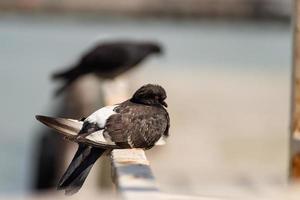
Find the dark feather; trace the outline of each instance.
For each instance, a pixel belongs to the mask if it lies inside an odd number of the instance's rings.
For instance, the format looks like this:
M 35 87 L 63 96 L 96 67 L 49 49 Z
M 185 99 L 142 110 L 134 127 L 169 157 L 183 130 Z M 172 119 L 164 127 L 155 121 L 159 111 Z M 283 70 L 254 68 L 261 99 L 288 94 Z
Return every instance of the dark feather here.
M 148 106 L 141 104 L 134 103 L 130 101 L 126 101 L 118 106 L 116 109 L 117 114 L 113 115 L 108 119 L 106 124 L 105 131 L 111 138 L 112 141 L 116 142 L 116 144 L 125 148 L 145 148 L 147 149 L 153 147 L 158 140 L 166 131 L 169 125 L 169 120 L 168 115 L 166 111 L 163 107 L 155 106 Z
M 106 151 L 105 149 L 95 148 L 81 144 L 80 144 L 77 151 L 68 168 L 60 180 L 57 189 L 61 190 L 65 190 L 66 195 L 71 195 L 75 193 L 81 188 L 89 173 L 93 165 L 100 156 Z

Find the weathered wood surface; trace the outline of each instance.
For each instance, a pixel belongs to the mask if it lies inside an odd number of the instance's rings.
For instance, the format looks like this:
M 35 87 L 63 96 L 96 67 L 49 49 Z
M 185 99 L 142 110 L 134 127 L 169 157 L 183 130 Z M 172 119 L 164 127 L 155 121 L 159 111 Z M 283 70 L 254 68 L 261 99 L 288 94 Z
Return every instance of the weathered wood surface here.
M 141 199 L 145 197 L 150 197 L 153 199 L 157 199 L 161 194 L 155 182 L 154 177 L 151 171 L 148 160 L 146 158 L 144 151 L 140 149 L 134 149 L 128 150 L 113 150 L 111 154 L 112 162 L 112 175 L 114 180 L 121 195 L 124 199 Z
M 153 174 L 151 170 L 149 162 L 146 157 L 145 152 L 141 149 L 116 149 L 111 152 L 112 172 L 112 177 L 117 187 L 119 194 L 122 199 L 131 200 L 141 199 L 145 200 L 149 199 L 168 199 L 172 200 L 179 199 L 186 199 L 211 200 L 217 200 L 216 198 L 204 197 L 197 197 L 163 193 L 160 191 L 156 182 Z
M 292 86 L 292 91 L 291 120 L 290 143 L 290 178 L 293 180 L 300 179 L 300 0 L 295 0 L 294 3 L 295 4 L 294 9 L 293 19 L 294 31 L 294 39 L 293 43 L 294 47 L 293 56 L 293 63 Z

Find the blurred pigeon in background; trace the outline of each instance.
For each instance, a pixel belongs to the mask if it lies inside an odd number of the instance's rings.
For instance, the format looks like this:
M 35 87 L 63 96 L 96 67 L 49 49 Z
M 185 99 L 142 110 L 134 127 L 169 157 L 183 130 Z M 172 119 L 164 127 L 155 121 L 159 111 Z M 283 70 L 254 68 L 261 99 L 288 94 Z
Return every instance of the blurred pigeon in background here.
M 129 40 L 127 41 L 123 41 L 105 42 L 97 45 L 89 51 L 82 56 L 78 63 L 73 66 L 65 71 L 59 72 L 53 74 L 53 79 L 56 80 L 60 79 L 65 82 L 63 86 L 56 91 L 56 96 L 60 94 L 77 79 L 82 76 L 90 73 L 94 73 L 99 77 L 105 79 L 112 79 L 136 66 L 137 65 L 150 55 L 155 54 L 162 54 L 162 49 L 161 45 L 155 42 L 145 41 L 133 41 Z
M 100 156 L 105 152 L 115 148 L 140 148 L 149 149 L 153 147 L 160 139 L 168 136 L 169 126 L 170 122 L 168 113 L 166 109 L 167 105 L 165 102 L 166 96 L 166 92 L 161 86 L 149 84 L 143 86 L 135 92 L 131 99 L 127 100 L 122 103 L 111 106 L 107 106 L 100 109 L 95 112 L 82 121 L 60 118 L 55 118 L 43 116 L 36 116 L 37 119 L 46 125 L 64 134 L 69 139 L 80 143 L 77 151 L 71 163 L 59 182 L 58 189 L 65 190 L 66 194 L 74 194 L 81 188 L 93 165 Z M 80 142 L 80 138 L 86 138 L 102 146 L 98 148 L 90 146 L 86 143 Z

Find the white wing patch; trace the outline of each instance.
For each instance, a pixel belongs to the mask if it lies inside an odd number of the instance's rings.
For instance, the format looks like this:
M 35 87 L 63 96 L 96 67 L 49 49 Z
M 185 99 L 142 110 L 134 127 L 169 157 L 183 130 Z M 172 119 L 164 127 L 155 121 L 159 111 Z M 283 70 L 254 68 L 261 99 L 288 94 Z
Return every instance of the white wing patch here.
M 163 135 L 161 138 L 160 136 L 160 139 L 154 144 L 160 146 L 161 145 L 165 145 L 166 143 L 166 139 Z
M 105 130 L 100 130 L 95 132 L 94 132 L 87 136 L 85 137 L 88 139 L 93 141 L 97 143 L 105 143 L 111 145 L 115 145 L 115 143 L 108 139 L 107 140 L 105 136 L 104 138 L 103 131 Z
M 116 114 L 115 110 L 113 109 L 119 105 L 115 105 L 113 106 L 107 106 L 100 109 L 96 111 L 86 118 L 84 121 L 88 121 L 90 123 L 96 123 L 100 128 L 104 128 L 107 120 L 111 115 Z
M 90 123 L 94 123 L 97 124 L 98 127 L 103 128 L 105 127 L 107 119 L 112 115 L 117 113 L 113 109 L 119 105 L 115 105 L 113 106 L 107 106 L 100 109 L 96 111 L 86 118 L 84 121 L 86 121 Z M 88 135 L 86 138 L 95 142 L 105 143 L 110 144 L 116 144 L 110 140 L 110 139 L 111 138 L 106 135 L 104 135 L 104 130 L 99 130 Z

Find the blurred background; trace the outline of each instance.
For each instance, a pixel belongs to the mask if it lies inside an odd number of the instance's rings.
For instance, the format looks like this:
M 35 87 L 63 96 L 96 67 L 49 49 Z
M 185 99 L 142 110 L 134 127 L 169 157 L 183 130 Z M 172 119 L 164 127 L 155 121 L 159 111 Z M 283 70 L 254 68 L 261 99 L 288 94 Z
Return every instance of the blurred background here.
M 139 67 L 125 74 L 130 95 L 144 83 L 156 83 L 161 85 L 167 90 L 171 122 L 170 137 L 167 145 L 155 148 L 147 152 L 153 172 L 162 191 L 173 193 L 234 198 L 278 195 L 275 191 L 283 191 L 286 184 L 288 171 L 288 142 L 292 45 L 292 31 L 290 21 L 292 0 L 121 0 L 78 0 L 74 1 L 26 0 L 0 0 L 0 89 L 1 93 L 0 116 L 1 127 L 0 154 L 0 199 L 42 198 L 57 195 L 52 188 L 65 168 L 61 163 L 70 161 L 71 157 L 65 159 L 65 146 L 71 146 L 68 151 L 75 152 L 71 144 L 62 142 L 62 138 L 54 133 L 44 133 L 49 130 L 36 121 L 34 117 L 37 114 L 68 117 L 84 115 L 74 112 L 74 103 L 88 109 L 79 113 L 87 114 L 105 104 L 97 97 L 86 98 L 87 94 L 67 95 L 56 98 L 52 95 L 59 84 L 49 78 L 53 72 L 65 69 L 76 61 L 83 53 L 97 42 L 119 39 L 153 40 L 162 43 L 165 54 L 160 57 L 150 58 Z M 89 176 L 83 188 L 75 198 L 85 197 L 92 194 L 113 198 L 113 188 L 105 176 L 111 177 L 107 172 L 101 172 L 99 186 L 93 183 L 93 176 Z M 76 83 L 77 87 L 88 87 L 100 92 L 102 84 L 92 76 Z M 41 151 L 50 157 L 41 163 Z M 37 183 L 42 174 L 49 183 Z M 89 99 L 81 103 L 76 102 L 81 99 Z

